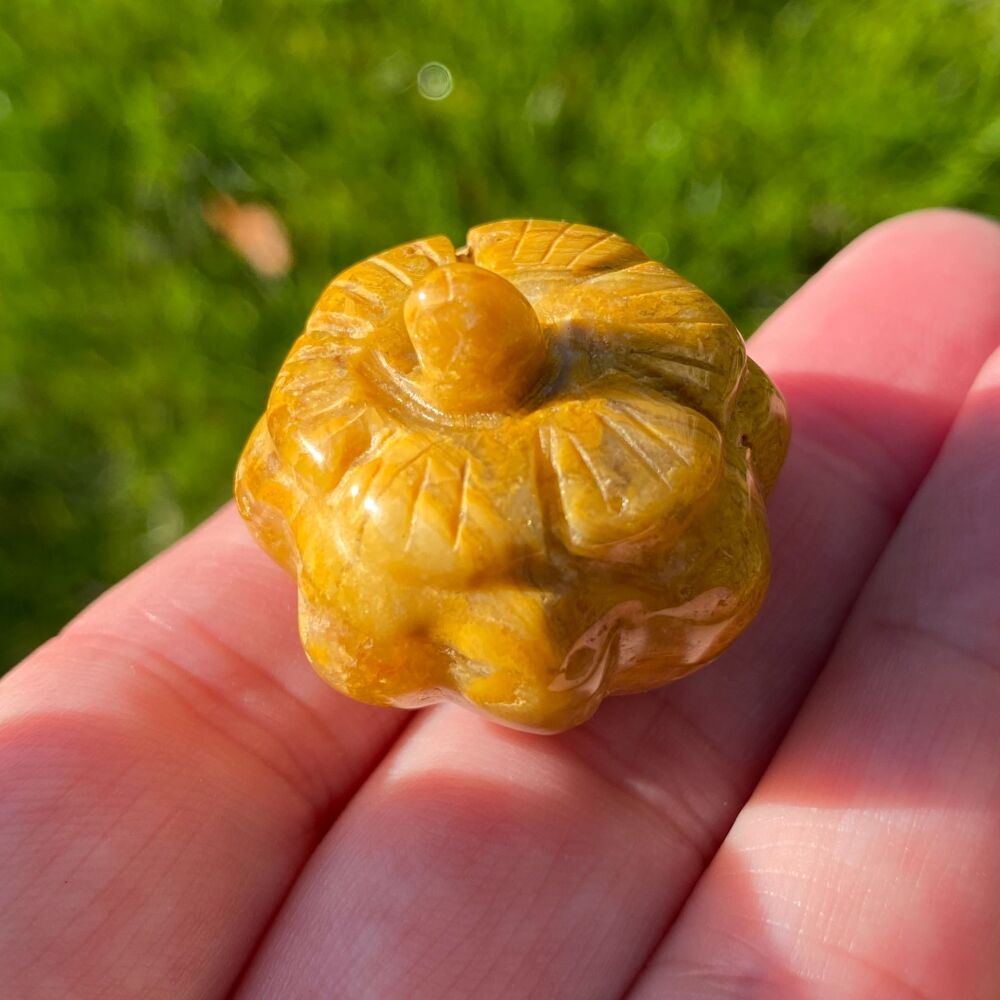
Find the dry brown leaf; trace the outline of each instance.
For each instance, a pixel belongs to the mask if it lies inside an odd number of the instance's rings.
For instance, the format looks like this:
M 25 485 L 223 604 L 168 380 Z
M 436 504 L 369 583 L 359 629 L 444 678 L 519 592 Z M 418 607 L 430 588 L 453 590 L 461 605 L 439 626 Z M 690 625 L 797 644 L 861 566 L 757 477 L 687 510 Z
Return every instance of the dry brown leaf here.
M 273 208 L 263 203 L 240 204 L 227 194 L 218 194 L 204 205 L 203 216 L 208 225 L 217 233 L 261 276 L 271 278 L 282 277 L 288 273 L 293 263 L 293 254 L 287 229 Z

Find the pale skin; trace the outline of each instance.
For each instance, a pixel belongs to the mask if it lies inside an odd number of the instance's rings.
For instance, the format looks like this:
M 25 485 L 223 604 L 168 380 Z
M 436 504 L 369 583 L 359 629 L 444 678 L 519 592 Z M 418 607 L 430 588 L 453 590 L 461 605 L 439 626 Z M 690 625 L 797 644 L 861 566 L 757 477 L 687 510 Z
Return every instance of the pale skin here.
M 748 998 L 993 998 L 1000 995 L 1000 324 L 1000 228 L 970 215 L 936 210 L 903 217 L 869 231 L 802 288 L 751 341 L 750 352 L 786 394 L 793 420 L 792 452 L 769 507 L 776 573 L 761 617 L 720 660 L 697 675 L 649 695 L 611 699 L 588 725 L 558 737 L 518 734 L 450 706 L 412 714 L 357 705 L 324 686 L 305 661 L 295 632 L 295 586 L 256 546 L 229 507 L 98 601 L 0 683 L 0 959 L 7 996 L 22 998 L 370 998 L 374 1000 Z

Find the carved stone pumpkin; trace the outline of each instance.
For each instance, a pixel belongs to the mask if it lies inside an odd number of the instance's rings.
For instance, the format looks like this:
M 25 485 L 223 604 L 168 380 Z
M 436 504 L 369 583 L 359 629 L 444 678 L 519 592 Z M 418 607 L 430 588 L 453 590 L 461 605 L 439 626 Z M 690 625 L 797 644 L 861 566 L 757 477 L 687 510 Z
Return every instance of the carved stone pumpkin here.
M 701 291 L 617 235 L 584 225 L 515 219 L 476 227 L 458 252 L 444 236 L 412 242 L 368 259 L 344 271 L 327 287 L 278 375 L 264 414 L 246 446 L 235 480 L 239 508 L 260 543 L 298 579 L 303 646 L 321 674 L 339 690 L 367 702 L 415 707 L 447 698 L 471 705 L 510 725 L 545 731 L 563 730 L 590 717 L 606 694 L 645 690 L 677 678 L 716 656 L 748 624 L 762 601 L 770 572 L 763 499 L 779 473 L 789 439 L 785 407 L 774 386 L 746 354 L 742 338 L 724 312 Z

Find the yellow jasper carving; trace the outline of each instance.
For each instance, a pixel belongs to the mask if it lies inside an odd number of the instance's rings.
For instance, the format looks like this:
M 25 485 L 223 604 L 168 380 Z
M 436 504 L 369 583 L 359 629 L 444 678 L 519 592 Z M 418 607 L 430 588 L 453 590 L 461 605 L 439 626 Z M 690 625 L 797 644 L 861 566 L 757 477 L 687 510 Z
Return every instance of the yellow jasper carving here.
M 745 628 L 760 606 L 769 580 L 769 551 L 763 500 L 778 476 L 789 442 L 784 401 L 761 369 L 746 357 L 743 340 L 725 313 L 704 293 L 618 236 L 586 225 L 512 219 L 474 228 L 459 251 L 443 236 L 394 248 L 347 269 L 326 288 L 281 370 L 236 472 L 237 505 L 261 545 L 299 580 L 302 643 L 321 675 L 344 693 L 367 702 L 415 707 L 450 698 L 514 726 L 553 733 L 587 720 L 607 694 L 646 690 L 678 678 L 715 657 Z

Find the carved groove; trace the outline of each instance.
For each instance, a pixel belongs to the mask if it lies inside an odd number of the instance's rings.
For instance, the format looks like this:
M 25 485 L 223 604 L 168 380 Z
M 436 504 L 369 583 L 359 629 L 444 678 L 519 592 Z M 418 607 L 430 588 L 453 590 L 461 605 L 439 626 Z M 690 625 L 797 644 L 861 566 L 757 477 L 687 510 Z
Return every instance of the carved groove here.
M 532 220 L 524 220 L 521 233 L 515 245 L 511 255 L 512 261 L 516 261 L 521 251 L 524 241 L 530 230 Z
M 666 486 L 670 486 L 669 480 L 663 472 L 657 465 L 640 447 L 635 441 L 618 427 L 610 423 L 602 414 L 598 418 L 609 432 L 622 441 L 623 445 L 639 459 L 642 464 L 648 468 L 653 477 Z
M 582 249 L 565 265 L 568 269 L 572 269 L 584 255 L 588 254 L 602 244 L 615 238 L 615 234 L 609 233 L 599 237 L 590 245 Z
M 622 410 L 622 416 L 650 438 L 659 444 L 673 455 L 677 462 L 687 467 L 691 467 L 691 461 L 684 456 L 678 449 L 675 443 L 662 432 L 655 429 L 652 424 L 644 420 L 633 411 Z
M 471 462 L 466 456 L 461 470 L 459 500 L 454 526 L 452 548 L 455 552 L 459 548 L 462 530 L 467 520 L 468 491 L 471 472 Z
M 394 265 L 381 256 L 370 257 L 368 262 L 378 267 L 408 288 L 413 286 L 413 280 L 407 273 Z
M 592 456 L 588 455 L 586 451 L 572 432 L 565 432 L 568 440 L 584 465 L 588 470 L 603 500 L 607 504 L 609 499 L 603 478 L 594 465 Z
M 413 243 L 412 246 L 417 247 L 422 251 L 423 256 L 437 266 L 442 266 L 450 261 L 443 259 L 437 255 L 427 241 L 421 240 Z
M 411 496 L 409 509 L 407 515 L 407 531 L 403 549 L 408 552 L 411 544 L 416 522 L 416 507 L 426 487 L 430 471 L 431 461 L 429 457 L 424 460 L 423 472 L 419 481 Z
M 355 282 L 342 279 L 339 279 L 333 283 L 335 287 L 356 300 L 372 306 L 376 306 L 380 309 L 384 308 L 384 302 L 381 296 L 371 292 L 362 285 Z
M 538 264 L 543 264 L 547 262 L 552 253 L 573 226 L 567 223 L 563 227 L 558 233 L 554 234 L 547 249 L 538 262 Z
M 655 347 L 651 349 L 644 347 L 637 349 L 636 353 L 665 362 L 695 369 L 722 376 L 726 374 L 725 370 L 720 366 L 708 360 L 657 350 Z M 635 324 L 639 326 L 648 324 Z
M 378 495 L 374 498 L 376 501 L 382 498 L 392 486 L 400 474 L 429 452 L 434 445 L 431 441 L 407 459 L 398 466 L 389 477 L 387 482 L 383 484 L 383 486 Z

